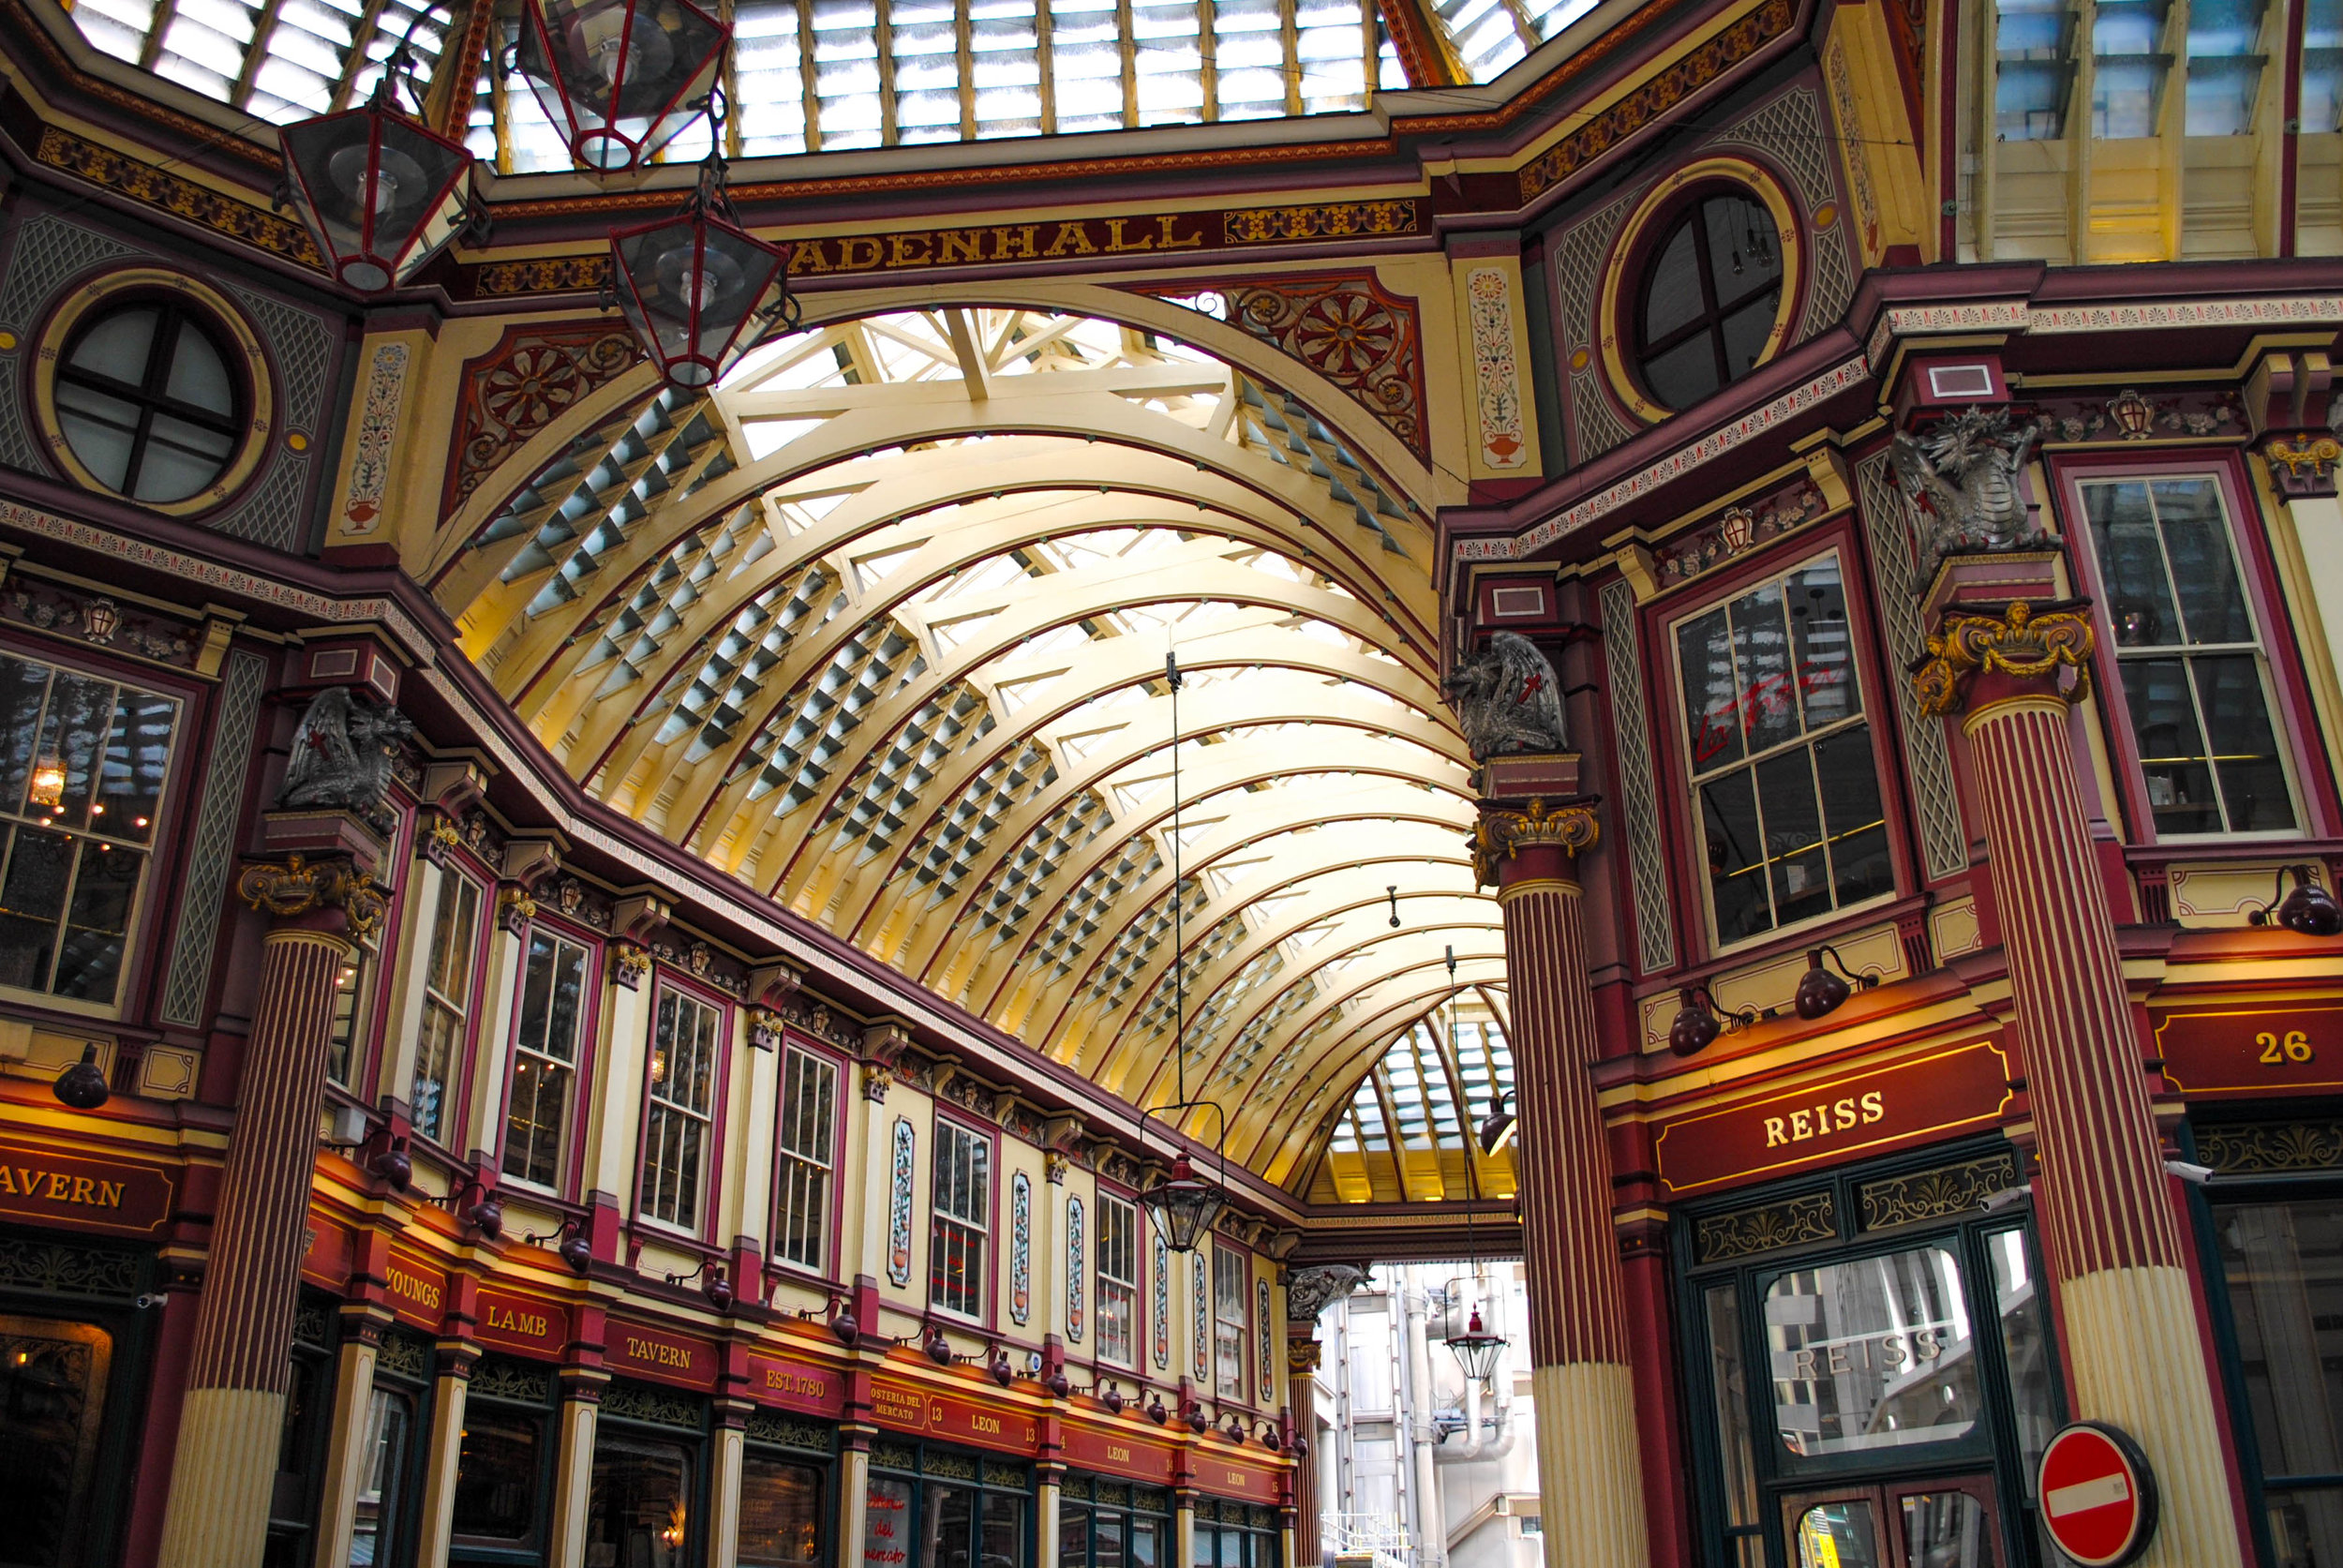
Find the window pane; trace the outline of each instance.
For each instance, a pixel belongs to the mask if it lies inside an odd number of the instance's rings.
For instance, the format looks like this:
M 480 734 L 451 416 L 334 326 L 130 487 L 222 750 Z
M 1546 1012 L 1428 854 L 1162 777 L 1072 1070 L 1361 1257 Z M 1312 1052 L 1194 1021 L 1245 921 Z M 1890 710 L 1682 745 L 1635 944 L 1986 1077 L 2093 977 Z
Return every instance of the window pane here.
M 2184 638 L 2191 644 L 2251 643 L 2255 636 L 2237 574 L 2216 484 L 2210 478 L 2156 482 L 2153 487 L 2154 500 L 2179 599 Z
M 86 1324 L 27 1317 L 0 1317 L 0 1521 L 6 1524 L 7 1546 L 0 1550 L 9 1563 L 41 1566 L 84 1562 L 82 1536 L 93 1505 L 114 1506 L 92 1495 L 92 1468 L 84 1456 L 94 1450 L 106 1396 L 112 1341 L 102 1331 Z
M 922 1568 L 922 1562 L 913 1561 L 907 1552 L 912 1543 L 910 1515 L 911 1485 L 907 1482 L 873 1475 L 866 1486 L 866 1513 L 862 1559 L 865 1563 L 894 1568 Z
M 2083 497 L 2107 601 L 2120 648 L 2171 645 L 2181 640 L 2180 621 L 2174 608 L 2160 542 L 2144 480 L 2084 485 Z
M 484 1402 L 471 1402 L 466 1408 L 454 1499 L 452 1530 L 455 1535 L 507 1542 L 530 1541 L 537 1529 L 542 1465 L 540 1456 L 545 1417 L 503 1411 Z
M 1022 1543 L 1024 1500 L 992 1491 L 982 1495 L 980 1558 L 981 1568 L 1022 1568 L 1024 1559 Z
M 1748 750 L 1754 754 L 1795 738 L 1799 732 L 1798 711 L 1784 621 L 1783 586 L 1768 584 L 1736 600 L 1730 608 L 1733 650 L 1742 705 L 1742 725 Z
M 744 1568 L 817 1568 L 823 1561 L 821 1531 L 823 1472 L 814 1467 L 791 1463 L 750 1453 L 742 1458 L 738 1561 Z
M 2338 1426 L 2338 1392 L 2333 1370 L 2343 1364 L 2343 1202 L 2313 1199 L 2296 1202 L 2219 1205 L 2215 1208 L 2216 1237 L 2234 1322 L 2239 1361 L 2265 1476 L 2343 1473 L 2343 1429 Z M 2317 1557 L 2343 1554 L 2343 1535 L 2320 1533 Z
M 2186 675 L 2186 660 L 2159 658 L 2123 661 L 2121 670 L 2146 791 L 2156 829 L 2160 834 L 2219 832 L 2221 826 L 2218 804 Z
M 1843 730 L 1814 745 L 1814 765 L 1827 832 L 1835 898 L 1843 905 L 1892 891 L 1893 878 L 1869 726 L 1857 725 Z
M 1692 620 L 1679 628 L 1678 640 L 1692 768 L 1695 775 L 1739 761 L 1743 754 L 1739 698 L 1734 669 L 1729 623 L 1724 610 L 1719 609 Z
M 1764 855 L 1756 811 L 1753 774 L 1745 769 L 1702 786 L 1700 793 L 1714 917 L 1720 942 L 1730 942 L 1771 928 L 1774 922 L 1763 876 Z
M 1872 1504 L 1867 1501 L 1854 1500 L 1813 1506 L 1804 1512 L 1793 1528 L 1793 1542 L 1800 1568 L 1888 1568 L 1888 1559 L 1882 1553 Z
M 604 1428 L 596 1437 L 589 1487 L 584 1561 L 618 1568 L 682 1568 L 690 1526 L 691 1458 L 684 1446 Z
M 368 1568 L 376 1562 L 390 1561 L 395 1548 L 393 1535 L 403 1511 L 403 1488 L 411 1406 L 406 1396 L 379 1388 L 373 1393 L 367 1417 L 366 1459 L 354 1505 L 354 1529 L 349 1559 L 350 1568 Z
M 2016 1441 L 2023 1462 L 2021 1469 L 2028 1498 L 2032 1496 L 2040 1455 L 2061 1422 L 2052 1381 L 2052 1360 L 2053 1353 L 2046 1312 L 2022 1229 L 2012 1229 L 1992 1234 L 1986 1243 L 1992 1271 L 1999 1331 L 2010 1381 Z
M 1906 1561 L 1914 1568 L 1993 1568 L 1995 1559 L 1991 1541 L 1992 1528 L 1980 1502 L 1967 1492 L 1956 1490 L 1906 1495 L 1900 1500 Z
M 1792 1271 L 1774 1277 L 1764 1303 L 1778 1438 L 1791 1455 L 1813 1457 L 1957 1441 L 1968 1435 L 1977 1421 L 1979 1388 L 1959 1266 L 1949 1250 L 1931 1246 L 1879 1257 Z
M 975 1542 L 976 1495 L 971 1489 L 931 1483 L 926 1484 L 921 1500 L 921 1548 L 917 1559 L 917 1568 L 976 1568 L 970 1558 Z
M 2272 1538 L 2274 1568 L 2322 1568 L 2343 1553 L 2343 1487 L 2314 1487 L 2271 1488 L 2265 1493 L 2264 1506 Z
M 0 983 L 47 991 L 57 932 L 74 859 L 69 836 L 28 828 L 14 829 L 5 874 L 0 875 Z
M 1699 317 L 1704 307 L 1693 225 L 1688 222 L 1680 225 L 1665 243 L 1652 265 L 1646 299 L 1645 327 L 1647 339 L 1656 340 Z
M 54 994 L 85 1000 L 111 1001 L 115 993 L 134 901 L 145 857 L 94 838 L 82 838 L 80 861 L 52 984 Z
M 1828 867 L 1821 846 L 1821 829 L 1813 765 L 1807 752 L 1799 750 L 1768 759 L 1756 767 L 1755 774 L 1777 923 L 1785 923 L 1828 912 L 1831 905 Z
M 1747 1527 L 1757 1522 L 1756 1481 L 1749 1410 L 1749 1395 L 1736 1286 L 1728 1283 L 1709 1286 L 1706 1292 L 1709 1331 L 1710 1391 L 1715 1409 L 1717 1444 L 1724 1483 L 1727 1524 Z
M 1092 1516 L 1091 1509 L 1075 1504 L 1062 1502 L 1059 1513 L 1059 1568 L 1090 1568 L 1089 1546 L 1089 1527 Z
M 2290 794 L 2266 706 L 2259 659 L 2249 654 L 2199 657 L 2192 660 L 2200 706 L 2211 733 L 2212 754 L 2229 831 L 2286 830 L 2296 825 Z

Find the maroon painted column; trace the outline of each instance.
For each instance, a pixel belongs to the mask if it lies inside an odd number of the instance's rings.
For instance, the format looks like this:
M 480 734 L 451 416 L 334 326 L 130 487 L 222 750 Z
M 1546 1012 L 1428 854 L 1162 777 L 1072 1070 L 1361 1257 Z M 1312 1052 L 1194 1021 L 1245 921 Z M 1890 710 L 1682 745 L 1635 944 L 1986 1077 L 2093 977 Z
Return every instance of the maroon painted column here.
M 2061 559 L 2055 550 L 1954 558 L 1940 574 L 1928 605 L 1942 626 L 1915 681 L 1924 712 L 1957 718 L 1968 746 L 1970 785 L 1982 818 L 2039 1159 L 2037 1208 L 2077 1417 L 2112 1422 L 2141 1442 L 2159 1478 L 2163 1519 L 2142 1563 L 2171 1568 L 2248 1560 L 2231 1487 L 2204 1342 L 2115 938 L 2114 922 L 2089 832 L 2070 707 L 2087 696 L 2094 641 L 2085 602 L 2059 598 Z
M 1496 885 L 1503 917 L 1518 1110 L 1517 1152 L 1543 1518 L 1542 1542 L 1546 1568 L 1646 1568 L 1649 1560 L 1634 1381 L 1612 1202 L 1611 1163 L 1589 1069 L 1599 1051 L 1575 856 L 1595 844 L 1600 830 L 1591 805 L 1577 802 L 1552 809 L 1536 799 L 1516 805 L 1484 800 L 1474 841 L 1479 881 Z
M 159 1559 L 165 1568 L 248 1568 L 261 1560 L 290 1370 L 289 1354 L 314 1160 L 336 974 L 384 912 L 383 895 L 347 859 L 311 861 L 291 855 L 285 862 L 250 865 L 239 880 L 238 894 L 274 918 L 262 948 L 258 1007 L 245 1055 L 204 1283 L 200 1297 Z

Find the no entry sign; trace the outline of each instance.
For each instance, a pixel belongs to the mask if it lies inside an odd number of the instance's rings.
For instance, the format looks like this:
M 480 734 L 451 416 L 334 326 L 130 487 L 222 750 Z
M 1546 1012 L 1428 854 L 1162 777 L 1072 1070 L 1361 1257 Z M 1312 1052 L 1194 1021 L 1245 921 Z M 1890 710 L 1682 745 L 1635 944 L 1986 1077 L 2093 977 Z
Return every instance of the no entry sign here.
M 2057 1432 L 2044 1451 L 2038 1472 L 2038 1496 L 2046 1527 L 2059 1549 L 2083 1568 L 2121 1568 L 2140 1556 L 2153 1536 L 2158 1514 L 2155 1477 L 2143 1452 L 2125 1432 L 2102 1422 L 2077 1422 Z

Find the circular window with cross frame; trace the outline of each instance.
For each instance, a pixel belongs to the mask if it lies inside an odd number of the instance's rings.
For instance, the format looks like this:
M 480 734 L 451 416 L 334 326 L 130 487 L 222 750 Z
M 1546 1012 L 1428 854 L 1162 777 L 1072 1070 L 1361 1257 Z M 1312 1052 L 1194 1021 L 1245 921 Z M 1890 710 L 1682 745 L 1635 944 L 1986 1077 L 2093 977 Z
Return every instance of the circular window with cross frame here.
M 35 411 L 45 442 L 59 467 L 75 482 L 171 515 L 189 515 L 218 506 L 250 477 L 264 449 L 273 416 L 270 381 L 261 343 L 225 298 L 191 279 L 158 269 L 135 268 L 106 275 L 71 293 L 47 322 L 36 359 Z
M 1795 212 L 1787 193 L 1765 169 L 1740 158 L 1710 158 L 1674 172 L 1648 196 L 1620 235 L 1604 285 L 1603 351 L 1612 386 L 1634 411 L 1653 422 L 1700 403 L 1775 356 L 1787 337 L 1801 262 Z

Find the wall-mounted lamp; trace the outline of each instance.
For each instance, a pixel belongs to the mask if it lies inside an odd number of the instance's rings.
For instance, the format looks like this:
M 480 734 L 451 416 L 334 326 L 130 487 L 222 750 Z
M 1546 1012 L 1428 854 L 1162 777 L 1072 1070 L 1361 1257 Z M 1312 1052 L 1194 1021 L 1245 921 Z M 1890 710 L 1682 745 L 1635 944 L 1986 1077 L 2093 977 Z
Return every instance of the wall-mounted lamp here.
M 923 1343 L 922 1348 L 926 1354 L 939 1366 L 949 1366 L 955 1358 L 953 1351 L 940 1324 L 931 1324 L 927 1337 Z
M 423 1196 L 423 1201 L 442 1208 L 467 1226 L 479 1232 L 484 1240 L 493 1244 L 502 1238 L 503 1211 L 500 1200 L 484 1187 L 475 1177 L 442 1197 Z
M 711 1258 L 703 1260 L 699 1266 L 688 1274 L 664 1274 L 663 1278 L 671 1286 L 688 1283 L 695 1279 L 702 1279 L 701 1293 L 719 1313 L 728 1313 L 736 1298 L 736 1293 L 728 1279 L 723 1263 Z
M 1184 1411 L 1184 1418 L 1193 1433 L 1201 1436 L 1210 1426 L 1210 1421 L 1203 1409 L 1201 1401 L 1191 1401 Z
M 1723 1032 L 1737 1032 L 1758 1022 L 1761 1016 L 1754 1008 L 1745 1008 L 1720 1015 L 1714 998 L 1705 986 L 1679 987 L 1680 1008 L 1671 1023 L 1667 1040 L 1673 1053 L 1687 1058 L 1709 1047 Z
M 104 1070 L 98 1064 L 97 1042 L 86 1042 L 80 1060 L 63 1070 L 52 1085 L 54 1098 L 68 1108 L 87 1112 L 101 1108 L 110 1099 L 110 1090 Z
M 1813 1022 L 1829 1014 L 1851 995 L 1850 981 L 1866 992 L 1879 984 L 1880 972 L 1870 968 L 1858 974 L 1848 968 L 1837 948 L 1826 944 L 1808 950 L 1809 967 L 1797 987 L 1793 1006 L 1799 1018 Z M 1840 973 L 1834 974 L 1823 965 L 1826 956 L 1838 965 Z
M 2332 937 L 2343 932 L 2343 908 L 2321 885 L 2312 879 L 2313 867 L 2297 863 L 2279 869 L 2271 903 L 2249 911 L 2247 920 L 2257 927 L 2275 923 L 2295 933 L 2313 937 Z M 2277 892 L 2289 874 L 2294 878 L 2295 887 L 2280 899 Z
M 1498 1090 L 1490 1112 L 1478 1125 L 1478 1139 L 1484 1156 L 1491 1155 L 1515 1120 L 1515 1113 L 1504 1108 L 1512 1093 L 1510 1087 Z
M 1152 1396 L 1144 1413 L 1159 1426 L 1167 1422 L 1169 1413 L 1158 1392 Z
M 537 1246 L 559 1237 L 559 1244 L 554 1249 L 565 1266 L 581 1277 L 588 1273 L 591 1262 L 591 1245 L 583 1221 L 575 1218 L 565 1218 L 557 1232 L 544 1234 L 533 1232 L 525 1233 L 522 1239 L 525 1244 Z

